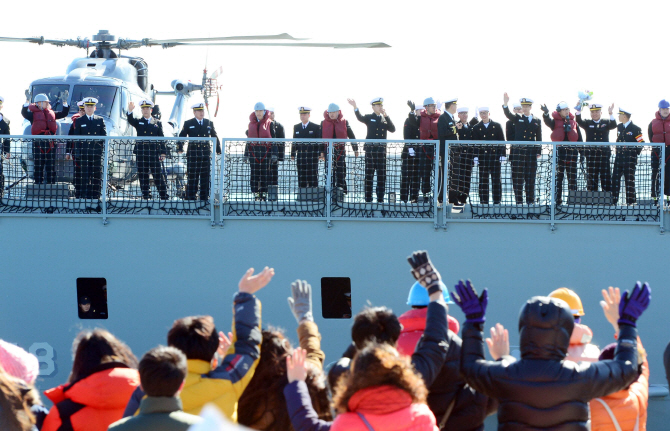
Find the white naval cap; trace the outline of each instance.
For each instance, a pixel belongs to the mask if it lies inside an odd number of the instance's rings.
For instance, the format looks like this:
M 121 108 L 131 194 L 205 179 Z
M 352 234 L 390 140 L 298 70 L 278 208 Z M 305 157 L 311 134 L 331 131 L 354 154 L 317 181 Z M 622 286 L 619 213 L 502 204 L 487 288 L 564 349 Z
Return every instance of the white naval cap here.
M 97 99 L 93 97 L 87 97 L 82 100 L 85 105 L 95 105 L 98 103 L 98 99 Z
M 602 109 L 602 104 L 597 103 L 593 103 L 590 105 L 590 109 L 591 111 L 600 110 Z
M 0 103 L 4 103 L 4 97 L 0 96 Z
M 304 113 L 310 114 L 309 113 L 311 112 L 311 108 L 306 106 L 301 106 L 297 109 L 299 109 L 299 113 L 303 114 Z
M 205 106 L 203 102 L 199 102 L 194 104 L 191 106 L 191 109 L 196 110 L 204 110 L 205 108 Z
M 631 117 L 632 113 L 626 109 L 619 107 L 619 114 L 625 114 Z
M 145 107 L 153 107 L 154 105 L 154 104 L 151 100 L 145 99 L 144 99 L 139 102 L 140 107 L 144 108 Z
M 415 110 L 421 110 L 425 109 L 423 105 L 419 104 L 417 105 L 415 105 Z
M 270 112 L 275 112 L 275 111 L 274 107 L 267 107 L 266 110 Z
M 445 104 L 450 103 L 457 103 L 458 99 L 459 98 L 450 98 L 444 101 Z
M 466 114 L 469 110 L 469 108 L 467 107 L 460 107 L 457 109 L 457 113 L 461 113 L 466 112 Z
M 528 98 L 521 98 L 519 101 L 521 105 L 531 105 L 535 102 L 532 99 Z
M 372 99 L 370 103 L 372 104 L 370 105 L 382 105 L 384 99 L 382 97 L 379 97 Z
M 514 108 L 512 109 L 520 108 L 522 107 L 521 103 L 517 102 L 515 102 L 516 103 L 513 103 L 512 107 Z
M 480 113 L 483 112 L 489 112 L 489 107 L 485 106 L 482 106 L 478 108 L 478 110 Z
M 75 104 L 77 104 L 77 106 L 81 108 L 84 107 L 84 103 L 83 101 L 79 101 Z
M 557 110 L 569 109 L 567 102 L 563 101 L 557 105 Z

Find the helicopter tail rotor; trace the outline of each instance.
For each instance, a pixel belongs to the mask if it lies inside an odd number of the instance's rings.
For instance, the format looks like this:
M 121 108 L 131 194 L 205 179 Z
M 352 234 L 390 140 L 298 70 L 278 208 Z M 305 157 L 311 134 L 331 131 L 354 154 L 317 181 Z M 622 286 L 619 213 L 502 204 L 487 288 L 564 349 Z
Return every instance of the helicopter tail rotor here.
M 215 110 L 214 117 L 216 117 L 218 113 L 219 103 L 219 91 L 221 87 L 218 83 L 217 78 L 222 74 L 223 68 L 219 67 L 207 77 L 207 69 L 203 69 L 203 77 L 202 92 L 206 107 L 209 115 L 209 98 L 216 96 L 217 101 Z

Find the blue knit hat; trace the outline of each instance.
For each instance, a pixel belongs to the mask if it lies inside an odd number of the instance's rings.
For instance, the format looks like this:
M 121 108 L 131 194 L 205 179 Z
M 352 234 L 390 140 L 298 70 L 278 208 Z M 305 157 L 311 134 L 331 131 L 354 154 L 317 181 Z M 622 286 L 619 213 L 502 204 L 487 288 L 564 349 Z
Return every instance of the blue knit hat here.
M 431 104 L 435 105 L 436 103 L 433 97 L 429 97 L 425 99 L 424 98 L 423 105 L 426 106 Z
M 254 111 L 259 110 L 265 110 L 265 105 L 261 102 L 257 102 L 254 106 Z
M 666 108 L 670 108 L 670 103 L 664 99 L 663 99 L 659 102 L 658 107 L 661 109 Z
M 408 297 L 407 304 L 411 306 L 429 306 L 430 300 L 427 290 L 416 281 L 412 286 Z M 444 296 L 444 299 L 447 304 L 452 304 L 454 303 L 450 298 L 449 292 L 444 283 L 440 282 Z
M 340 109 L 338 105 L 334 103 L 330 103 L 327 110 L 330 114 L 332 112 L 336 112 L 340 111 Z

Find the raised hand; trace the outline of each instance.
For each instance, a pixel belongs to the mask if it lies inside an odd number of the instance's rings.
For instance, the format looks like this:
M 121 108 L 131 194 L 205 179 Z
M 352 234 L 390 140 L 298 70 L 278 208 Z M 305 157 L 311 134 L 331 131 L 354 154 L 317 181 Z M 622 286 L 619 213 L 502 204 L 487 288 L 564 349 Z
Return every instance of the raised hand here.
M 239 291 L 242 292 L 253 294 L 267 285 L 274 275 L 274 269 L 266 266 L 263 271 L 256 275 L 254 275 L 254 268 L 249 268 L 242 277 L 239 283 Z
M 128 105 L 128 112 L 132 112 L 134 110 L 135 106 L 134 102 L 130 101 Z
M 495 326 L 490 329 L 491 337 L 486 339 L 486 343 L 493 359 L 498 360 L 503 356 L 507 356 L 510 354 L 509 337 L 508 330 L 503 327 L 499 322 Z
M 544 113 L 544 115 L 549 115 L 549 110 L 546 105 L 547 104 L 543 104 L 542 106 L 541 104 L 541 109 Z
M 232 344 L 233 336 L 232 332 L 229 332 L 227 337 L 224 332 L 220 331 L 219 334 L 219 346 L 216 352 L 222 357 L 226 356 L 227 351 Z
M 355 109 L 357 109 L 357 105 L 354 99 L 350 99 L 348 98 L 347 100 L 350 105 Z
M 311 285 L 304 280 L 297 280 L 291 284 L 292 297 L 287 298 L 289 306 L 294 316 L 299 324 L 303 321 L 314 321 L 312 313 L 312 300 L 311 291 L 312 293 Z
M 461 279 L 455 287 L 456 291 L 453 294 L 453 301 L 459 306 L 466 316 L 466 321 L 472 323 L 485 323 L 485 314 L 488 301 L 488 290 L 484 289 L 481 295 L 477 297 L 477 293 L 474 287 L 469 280 L 465 283 Z
M 431 295 L 437 292 L 441 292 L 442 288 L 440 283 L 441 277 L 430 260 L 426 251 L 416 251 L 412 256 L 408 257 L 408 261 L 411 267 L 412 267 L 411 272 L 414 277 L 422 286 L 428 290 L 428 294 Z
M 610 116 L 613 115 L 614 105 L 614 104 L 613 102 L 609 108 L 608 107 L 608 112 Z
M 607 320 L 615 329 L 618 332 L 619 306 L 620 306 L 621 298 L 620 290 L 618 287 L 614 288 L 610 286 L 608 290 L 602 289 L 603 300 L 599 302 L 603 310 L 604 314 Z
M 293 351 L 292 355 L 286 356 L 287 374 L 288 382 L 290 383 L 296 381 L 305 381 L 307 376 L 306 358 L 307 352 L 299 347 Z
M 508 106 L 508 103 L 510 99 L 508 95 L 509 94 L 505 92 L 504 95 L 504 105 L 507 106 Z
M 617 322 L 619 325 L 624 324 L 636 327 L 636 322 L 637 320 L 649 306 L 651 290 L 647 282 L 642 285 L 638 280 L 631 294 L 627 291 L 623 293 L 619 307 L 619 318 Z
M 408 99 L 407 104 L 413 112 L 414 110 L 415 112 L 415 105 L 416 107 L 415 103 L 410 100 L 409 101 Z

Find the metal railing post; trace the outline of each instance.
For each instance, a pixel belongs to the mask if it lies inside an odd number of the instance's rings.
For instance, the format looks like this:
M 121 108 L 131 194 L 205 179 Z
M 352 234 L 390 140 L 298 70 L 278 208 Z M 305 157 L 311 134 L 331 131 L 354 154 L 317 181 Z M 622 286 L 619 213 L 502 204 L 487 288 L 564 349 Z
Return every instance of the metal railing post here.
M 107 192 L 108 184 L 109 168 L 108 163 L 109 159 L 110 143 L 111 138 L 107 136 L 104 137 L 103 160 L 103 179 L 101 197 L 103 224 L 104 226 L 108 224 L 107 217 Z
M 332 215 L 332 203 L 333 195 L 332 188 L 333 162 L 333 156 L 334 144 L 332 140 L 327 141 L 327 152 L 325 163 L 325 169 L 327 177 L 326 180 L 326 206 L 327 228 L 331 229 L 332 225 L 331 219 Z M 346 149 L 346 143 L 345 146 Z
M 551 161 L 552 159 L 551 172 L 551 187 L 550 216 L 551 230 L 554 231 L 555 229 L 555 209 L 556 195 L 555 197 L 556 189 L 556 177 L 557 145 L 553 143 L 551 145 L 552 150 Z
M 222 151 L 220 165 L 220 169 L 219 182 L 220 180 L 219 189 L 219 215 L 220 219 L 219 226 L 222 227 L 224 226 L 224 220 L 223 215 L 224 217 L 223 200 L 223 190 L 225 167 L 225 160 L 227 144 L 227 141 L 222 140 L 221 145 L 222 143 Z
M 215 191 L 214 191 L 216 175 L 216 138 L 210 138 L 211 147 L 212 151 L 211 150 L 210 171 L 210 179 L 211 185 L 209 189 L 210 194 L 209 196 L 210 210 L 210 214 L 211 226 L 214 227 L 216 226 L 215 218 L 214 203 Z
M 660 165 L 661 165 L 659 182 L 660 180 L 660 190 L 658 198 L 660 202 L 658 207 L 660 212 L 660 232 L 663 233 L 665 229 L 664 224 L 665 195 L 664 184 L 665 173 L 666 165 L 665 167 L 666 155 L 666 146 L 664 142 L 661 149 L 661 154 Z M 652 183 L 652 187 L 654 186 Z
M 433 201 L 433 205 L 435 216 L 435 230 L 439 229 L 442 225 L 442 221 L 438 209 L 439 183 L 439 140 L 436 140 L 434 146 L 434 186 Z M 445 226 L 446 229 L 446 223 Z
M 448 190 L 449 182 L 448 180 L 450 172 L 449 165 L 449 161 L 450 147 L 452 144 L 445 141 L 445 156 L 443 161 L 444 165 L 442 183 L 442 216 L 444 221 L 442 226 L 445 230 L 447 228 L 447 224 L 448 216 L 447 208 L 449 204 L 448 199 Z

